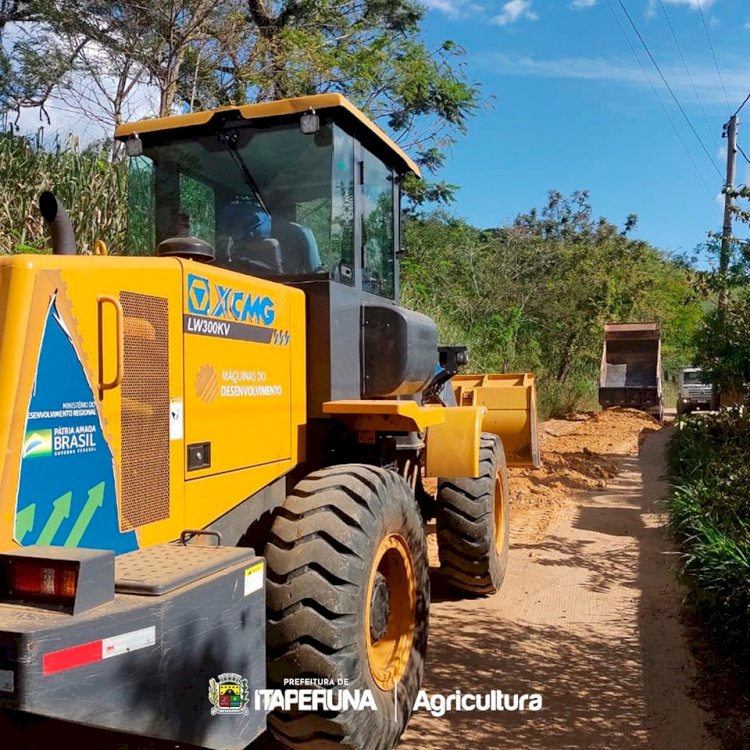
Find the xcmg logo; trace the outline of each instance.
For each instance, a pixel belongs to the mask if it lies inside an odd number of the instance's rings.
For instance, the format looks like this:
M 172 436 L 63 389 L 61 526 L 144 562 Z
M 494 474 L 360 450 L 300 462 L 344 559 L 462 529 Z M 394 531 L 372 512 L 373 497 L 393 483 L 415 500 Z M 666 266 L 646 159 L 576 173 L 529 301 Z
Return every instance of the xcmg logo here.
M 215 283 L 211 283 L 208 279 L 192 274 L 188 274 L 187 281 L 187 301 L 189 313 L 197 315 L 218 318 L 229 318 L 241 322 L 246 322 L 250 321 L 261 322 L 265 325 L 271 325 L 275 319 L 274 302 L 268 297 L 255 296 L 248 292 L 235 290 L 230 287 Z

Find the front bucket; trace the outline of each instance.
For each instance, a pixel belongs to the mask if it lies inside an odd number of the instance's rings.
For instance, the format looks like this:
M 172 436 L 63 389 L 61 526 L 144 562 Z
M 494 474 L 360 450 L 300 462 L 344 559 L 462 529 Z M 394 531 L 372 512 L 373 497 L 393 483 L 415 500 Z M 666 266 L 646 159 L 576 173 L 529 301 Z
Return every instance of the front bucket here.
M 452 380 L 457 406 L 485 406 L 487 411 L 482 424 L 482 431 L 495 434 L 501 438 L 509 467 L 537 467 L 541 466 L 537 435 L 537 419 L 535 385 L 535 376 L 529 372 L 528 373 L 500 374 L 455 375 Z

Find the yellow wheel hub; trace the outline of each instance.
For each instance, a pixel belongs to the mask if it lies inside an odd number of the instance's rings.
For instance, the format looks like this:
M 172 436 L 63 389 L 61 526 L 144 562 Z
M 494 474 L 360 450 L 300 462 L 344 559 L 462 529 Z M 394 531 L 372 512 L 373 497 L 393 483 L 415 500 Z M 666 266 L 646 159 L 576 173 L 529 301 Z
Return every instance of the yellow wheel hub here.
M 403 676 L 409 660 L 414 635 L 417 595 L 414 568 L 409 548 L 404 538 L 399 533 L 391 533 L 381 541 L 376 551 L 371 570 L 366 601 L 365 631 L 368 664 L 373 678 L 381 689 L 389 692 Z

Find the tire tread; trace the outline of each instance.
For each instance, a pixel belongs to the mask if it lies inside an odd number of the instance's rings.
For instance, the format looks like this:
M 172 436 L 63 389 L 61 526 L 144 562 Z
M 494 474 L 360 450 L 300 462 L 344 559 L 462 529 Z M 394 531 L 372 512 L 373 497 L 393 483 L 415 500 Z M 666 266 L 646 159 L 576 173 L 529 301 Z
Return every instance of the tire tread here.
M 503 581 L 507 559 L 507 526 L 505 530 L 505 544 L 501 554 L 496 551 L 494 533 L 494 513 L 495 473 L 500 472 L 504 495 L 506 520 L 507 525 L 507 468 L 501 440 L 493 434 L 483 433 L 480 442 L 480 475 L 476 478 L 447 478 L 439 480 L 438 488 L 436 521 L 441 572 L 451 587 L 458 591 L 474 595 L 491 595 L 499 589 Z

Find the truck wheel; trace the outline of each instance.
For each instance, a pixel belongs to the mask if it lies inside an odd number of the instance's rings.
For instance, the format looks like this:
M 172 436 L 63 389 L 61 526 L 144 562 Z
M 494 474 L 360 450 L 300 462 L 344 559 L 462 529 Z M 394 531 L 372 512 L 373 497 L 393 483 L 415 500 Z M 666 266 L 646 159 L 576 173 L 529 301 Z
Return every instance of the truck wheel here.
M 407 725 L 423 676 L 428 627 L 429 587 L 427 552 L 421 516 L 410 486 L 394 472 L 367 465 L 341 465 L 313 472 L 296 486 L 275 517 L 267 546 L 268 672 L 270 688 L 306 687 L 289 681 L 312 677 L 319 688 L 355 691 L 369 691 L 378 709 L 273 711 L 268 720 L 269 730 L 283 748 L 352 748 L 356 750 L 391 750 Z
M 482 433 L 480 448 L 480 477 L 440 479 L 438 485 L 436 523 L 441 571 L 453 589 L 475 595 L 490 595 L 498 591 L 503 581 L 507 562 L 509 541 L 509 498 L 506 459 L 500 439 L 493 434 Z
M 682 416 L 685 412 L 684 403 L 682 399 L 678 397 L 676 405 L 676 414 L 678 417 Z

